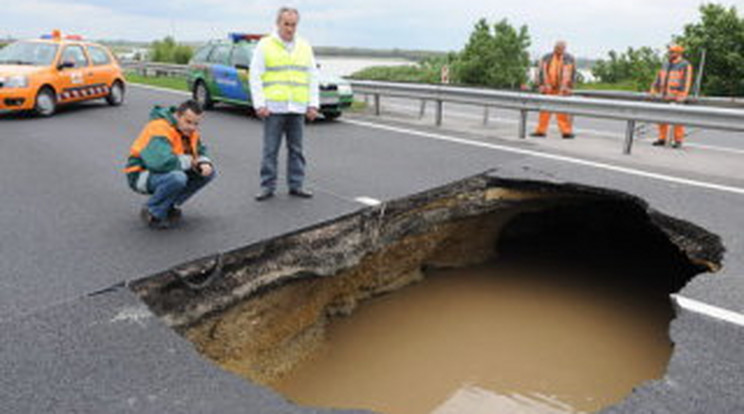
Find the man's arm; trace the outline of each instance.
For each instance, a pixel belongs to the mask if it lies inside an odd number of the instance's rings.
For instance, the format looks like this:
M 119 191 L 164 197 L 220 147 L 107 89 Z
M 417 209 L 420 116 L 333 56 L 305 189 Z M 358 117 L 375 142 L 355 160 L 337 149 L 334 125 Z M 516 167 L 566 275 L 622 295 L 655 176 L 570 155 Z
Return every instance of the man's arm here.
M 268 112 L 266 105 L 265 96 L 263 90 L 263 85 L 262 76 L 265 72 L 265 62 L 263 50 L 261 46 L 261 42 L 254 49 L 251 61 L 249 75 L 251 95 L 252 104 L 258 116 L 263 117 L 268 116 Z
M 319 89 L 319 73 L 313 50 L 311 50 L 309 78 L 309 89 L 310 99 L 306 115 L 308 119 L 312 121 L 317 117 L 320 106 Z

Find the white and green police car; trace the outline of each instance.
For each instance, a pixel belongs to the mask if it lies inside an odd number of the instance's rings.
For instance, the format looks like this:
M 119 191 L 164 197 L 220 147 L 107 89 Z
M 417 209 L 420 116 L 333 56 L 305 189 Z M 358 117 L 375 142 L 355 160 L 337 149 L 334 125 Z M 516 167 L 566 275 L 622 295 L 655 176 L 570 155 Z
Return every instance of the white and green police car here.
M 197 50 L 189 63 L 187 80 L 189 89 L 193 94 L 195 99 L 208 109 L 218 102 L 252 107 L 249 78 L 249 66 L 254 49 L 262 36 L 249 34 L 233 33 L 225 40 L 212 41 Z M 327 75 L 320 71 L 319 77 L 321 112 L 326 119 L 334 119 L 340 116 L 343 110 L 350 107 L 353 101 L 353 92 L 349 82 L 339 77 Z

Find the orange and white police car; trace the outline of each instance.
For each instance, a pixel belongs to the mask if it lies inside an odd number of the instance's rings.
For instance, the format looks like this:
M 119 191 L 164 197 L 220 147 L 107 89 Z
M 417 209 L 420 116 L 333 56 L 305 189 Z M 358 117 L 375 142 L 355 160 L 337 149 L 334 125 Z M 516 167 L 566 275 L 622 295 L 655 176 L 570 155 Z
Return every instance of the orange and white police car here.
M 107 48 L 101 45 L 85 41 L 80 36 L 70 35 L 64 36 L 56 29 L 49 35 L 45 35 L 38 39 L 16 41 L 0 49 L 0 112 L 19 111 L 29 110 L 44 117 L 53 115 L 59 105 L 94 99 L 104 98 L 111 106 L 117 106 L 123 103 L 125 91 L 125 79 L 117 60 Z

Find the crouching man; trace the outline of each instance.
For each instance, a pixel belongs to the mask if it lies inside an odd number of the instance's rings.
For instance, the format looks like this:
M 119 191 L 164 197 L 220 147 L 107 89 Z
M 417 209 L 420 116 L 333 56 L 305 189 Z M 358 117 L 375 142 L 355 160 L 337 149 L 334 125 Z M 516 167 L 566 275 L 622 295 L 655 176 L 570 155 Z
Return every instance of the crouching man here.
M 129 185 L 135 192 L 151 195 L 141 210 L 141 218 L 150 228 L 163 229 L 170 227 L 181 218 L 180 206 L 215 177 L 215 171 L 212 161 L 208 158 L 206 148 L 200 139 L 199 126 L 203 116 L 203 110 L 195 100 L 187 100 L 175 108 L 166 108 L 155 106 L 150 115 L 150 120 L 131 147 L 125 171 Z

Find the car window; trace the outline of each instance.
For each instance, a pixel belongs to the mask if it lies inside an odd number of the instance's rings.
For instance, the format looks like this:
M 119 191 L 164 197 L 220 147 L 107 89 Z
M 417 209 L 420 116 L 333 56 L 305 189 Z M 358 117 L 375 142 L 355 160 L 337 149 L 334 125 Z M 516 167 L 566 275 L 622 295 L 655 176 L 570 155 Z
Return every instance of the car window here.
M 64 63 L 69 62 L 73 63 L 75 68 L 88 66 L 88 62 L 83 50 L 82 46 L 78 45 L 69 45 L 63 50 L 60 62 Z
M 57 53 L 58 46 L 53 44 L 37 42 L 21 42 L 23 41 L 10 44 L 0 50 L 0 63 L 10 64 L 33 65 L 50 65 L 53 61 Z
M 234 66 L 240 65 L 245 67 L 249 67 L 250 65 L 252 54 L 252 49 L 243 45 L 237 45 L 233 50 L 231 60 Z
M 193 62 L 206 62 L 210 53 L 213 49 L 214 48 L 212 45 L 208 45 L 199 49 L 195 54 L 192 59 Z
M 212 52 L 209 57 L 209 62 L 214 63 L 223 64 L 227 63 L 231 48 L 230 45 L 218 45 Z
M 108 53 L 102 47 L 96 46 L 90 45 L 92 46 L 88 46 L 88 52 L 91 59 L 93 65 L 106 65 L 111 63 L 111 59 Z

